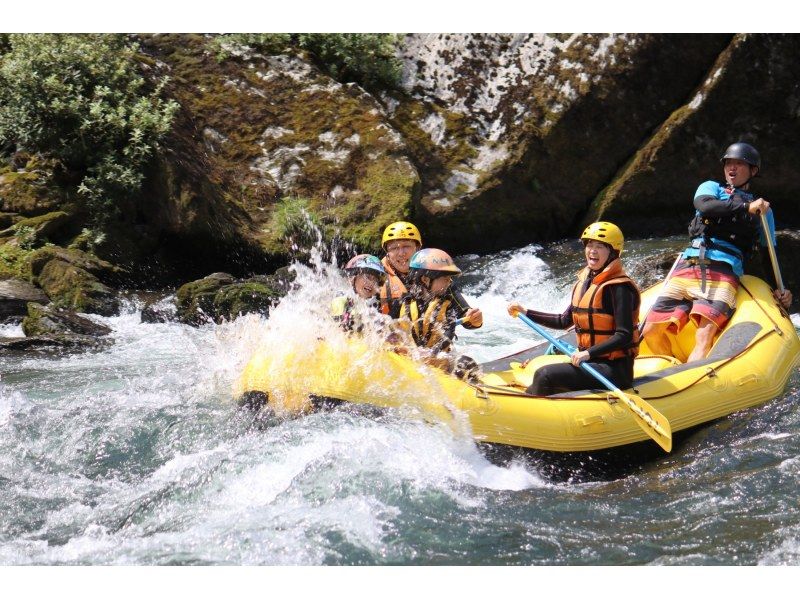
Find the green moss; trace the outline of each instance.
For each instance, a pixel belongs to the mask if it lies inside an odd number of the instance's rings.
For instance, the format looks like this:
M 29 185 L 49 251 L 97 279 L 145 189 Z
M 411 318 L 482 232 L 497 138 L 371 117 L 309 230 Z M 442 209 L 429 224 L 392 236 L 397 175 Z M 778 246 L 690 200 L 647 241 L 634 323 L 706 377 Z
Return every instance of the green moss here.
M 7 170 L 0 174 L 0 208 L 4 211 L 30 215 L 34 215 L 51 210 L 65 199 L 64 195 L 51 181 L 49 172 L 38 170 L 15 172 Z
M 38 284 L 47 294 L 56 306 L 64 307 L 82 312 L 110 315 L 115 311 L 117 304 L 110 289 L 104 285 L 92 274 L 70 263 L 56 259 L 52 259 L 45 264 L 37 278 Z
M 213 300 L 214 313 L 217 319 L 223 317 L 230 320 L 241 314 L 250 313 L 266 313 L 275 299 L 279 298 L 283 294 L 263 283 L 257 282 L 246 282 L 224 287 L 216 294 Z
M 230 277 L 210 276 L 205 278 L 187 283 L 181 286 L 176 293 L 177 314 L 181 321 L 188 323 L 201 323 L 206 319 L 206 315 L 212 317 L 215 313 L 214 300 L 217 292 L 224 286 L 234 280 Z
M 29 247 L 37 246 L 50 239 L 68 224 L 73 216 L 63 211 L 55 211 L 39 216 L 23 219 L 17 222 L 14 226 L 17 235 L 21 240 L 21 245 Z M 26 242 L 22 243 L 22 238 L 26 238 Z
M 34 276 L 38 276 L 47 263 L 52 260 L 59 260 L 73 265 L 94 275 L 106 276 L 120 272 L 120 268 L 93 255 L 74 248 L 66 248 L 55 246 L 47 246 L 29 253 L 28 258 L 29 271 Z
M 185 284 L 176 292 L 176 303 L 178 310 L 178 316 L 184 323 L 199 324 L 209 320 L 220 321 L 224 319 L 234 319 L 238 314 L 254 312 L 265 313 L 275 299 L 285 294 L 276 287 L 271 286 L 266 280 L 260 281 L 251 280 L 243 282 L 233 282 L 233 278 L 223 275 L 215 275 Z
M 33 251 L 19 247 L 15 240 L 13 240 L 0 245 L 0 279 L 9 278 L 19 278 L 30 281 L 32 278 L 29 266 L 29 259 Z
M 438 106 L 425 104 L 413 98 L 402 96 L 392 119 L 392 124 L 402 135 L 424 182 L 424 191 L 436 188 L 441 188 L 454 169 L 463 169 L 463 163 L 476 156 L 478 151 L 470 144 L 470 139 L 475 138 L 477 134 L 468 117 L 462 114 L 446 110 Z M 434 143 L 429 134 L 419 127 L 418 123 L 422 122 L 431 113 L 435 113 L 444 120 L 445 136 L 451 142 L 446 145 L 438 145 Z

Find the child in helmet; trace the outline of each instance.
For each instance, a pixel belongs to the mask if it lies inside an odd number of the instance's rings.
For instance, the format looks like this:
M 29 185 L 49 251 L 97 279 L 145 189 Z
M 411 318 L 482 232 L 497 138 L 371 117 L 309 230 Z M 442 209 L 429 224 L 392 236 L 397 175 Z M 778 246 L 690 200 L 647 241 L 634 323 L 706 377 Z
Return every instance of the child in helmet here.
M 756 244 L 767 245 L 760 222 L 760 213 L 766 214 L 771 236 L 775 244 L 773 215 L 769 202 L 750 193 L 750 182 L 760 172 L 761 160 L 759 152 L 751 144 L 738 142 L 729 146 L 721 158 L 726 185 L 710 180 L 699 185 L 694 198 L 695 216 L 689 227 L 691 245 L 683 253 L 663 291 L 654 304 L 646 319 L 643 334 L 648 345 L 654 352 L 669 355 L 672 350 L 667 333 L 677 334 L 692 318 L 697 325 L 696 344 L 686 362 L 703 359 L 710 349 L 717 332 L 727 323 L 735 308 L 739 278 L 744 272 L 744 263 L 752 254 Z M 787 310 L 793 300 L 790 290 L 775 290 L 775 297 Z
M 607 222 L 595 222 L 587 227 L 581 236 L 585 249 L 586 267 L 579 273 L 578 280 L 573 288 L 571 303 L 562 314 L 552 314 L 527 309 L 517 302 L 508 304 L 508 313 L 514 317 L 521 311 L 538 324 L 557 329 L 565 329 L 575 325 L 578 349 L 571 357 L 571 363 L 547 364 L 536 371 L 531 385 L 526 392 L 533 395 L 544 396 L 571 391 L 595 388 L 598 381 L 579 366 L 585 361 L 620 388 L 630 388 L 633 378 L 633 366 L 639 343 L 638 316 L 640 301 L 639 289 L 624 271 L 619 257 L 623 248 L 624 239 L 621 230 L 614 224 Z
M 382 238 L 382 246 L 387 255 L 381 260 L 387 275 L 386 281 L 380 288 L 380 311 L 395 319 L 399 317 L 400 311 L 404 296 L 409 292 L 412 280 L 411 260 L 415 253 L 422 249 L 422 239 L 420 231 L 414 224 L 404 221 L 396 221 L 385 227 Z M 465 312 L 471 308 L 462 295 L 451 286 L 447 292 L 448 297 L 452 303 L 457 304 L 461 312 Z M 479 311 L 470 319 L 464 323 L 465 328 L 472 329 L 482 327 L 482 317 Z
M 428 248 L 417 251 L 410 259 L 409 291 L 402 298 L 397 321 L 411 336 L 416 346 L 423 348 L 426 361 L 462 377 L 470 373 L 474 375 L 478 365 L 471 358 L 464 356 L 454 360 L 449 354 L 455 334 L 455 329 L 458 323 L 470 328 L 479 328 L 482 324 L 482 313 L 480 309 L 470 307 L 461 294 L 451 288 L 452 280 L 462 273 L 447 253 L 439 249 Z
M 359 254 L 349 260 L 344 269 L 351 283 L 354 293 L 366 302 L 368 307 L 378 308 L 378 296 L 379 290 L 386 278 L 386 273 L 381 262 L 376 256 L 367 254 Z M 346 296 L 340 296 L 333 300 L 331 306 L 331 312 L 335 320 L 339 321 L 343 329 L 347 331 L 360 331 L 363 327 L 363 323 L 357 315 L 353 298 Z

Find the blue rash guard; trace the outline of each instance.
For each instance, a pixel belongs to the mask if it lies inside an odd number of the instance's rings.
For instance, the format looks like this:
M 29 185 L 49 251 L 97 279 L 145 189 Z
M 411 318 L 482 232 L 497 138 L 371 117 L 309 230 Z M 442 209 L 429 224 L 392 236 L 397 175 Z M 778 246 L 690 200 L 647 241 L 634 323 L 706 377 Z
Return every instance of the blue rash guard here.
M 750 202 L 756 199 L 754 195 L 741 189 L 734 189 L 732 193 L 736 195 L 737 205 L 732 204 L 732 195 L 727 188 L 714 181 L 706 181 L 699 186 L 695 194 L 695 206 L 697 207 L 699 200 L 708 206 L 708 211 L 697 209 L 696 214 L 717 217 L 730 213 L 737 209 L 745 209 L 741 202 Z M 737 276 L 742 276 L 744 272 L 741 256 L 741 249 L 727 241 L 711 237 L 712 242 L 720 247 L 732 249 L 730 253 L 721 249 L 707 248 L 705 255 L 707 259 L 728 263 L 733 269 Z M 775 227 L 773 213 L 771 209 L 766 214 L 773 244 L 776 245 Z M 699 257 L 700 249 L 694 245 L 684 250 L 683 259 Z M 763 246 L 767 246 L 762 227 L 759 224 L 758 231 L 759 242 Z

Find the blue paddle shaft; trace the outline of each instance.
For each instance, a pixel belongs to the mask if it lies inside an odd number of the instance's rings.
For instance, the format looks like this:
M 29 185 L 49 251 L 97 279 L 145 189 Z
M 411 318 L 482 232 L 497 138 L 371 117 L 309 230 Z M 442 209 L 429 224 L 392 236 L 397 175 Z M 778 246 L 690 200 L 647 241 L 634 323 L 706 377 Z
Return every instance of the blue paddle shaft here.
M 559 340 L 547 332 L 524 314 L 520 312 L 518 316 L 521 320 L 552 344 L 564 354 L 571 357 L 577 350 L 572 348 Z M 608 389 L 618 393 L 619 389 L 615 385 L 604 376 L 598 372 L 587 363 L 583 361 L 579 366 L 589 373 L 600 382 Z

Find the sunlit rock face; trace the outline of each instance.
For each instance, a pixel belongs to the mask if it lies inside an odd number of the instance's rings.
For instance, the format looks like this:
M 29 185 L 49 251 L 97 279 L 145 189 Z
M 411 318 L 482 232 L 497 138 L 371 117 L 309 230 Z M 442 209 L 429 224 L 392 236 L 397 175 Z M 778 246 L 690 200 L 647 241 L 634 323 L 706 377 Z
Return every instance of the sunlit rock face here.
M 411 98 L 389 106 L 397 127 L 405 136 L 421 173 L 422 187 L 418 218 L 428 231 L 429 238 L 463 251 L 486 249 L 561 237 L 574 231 L 593 202 L 654 130 L 691 97 L 732 37 L 724 35 L 670 35 L 427 34 L 406 36 L 403 41 L 404 88 Z

